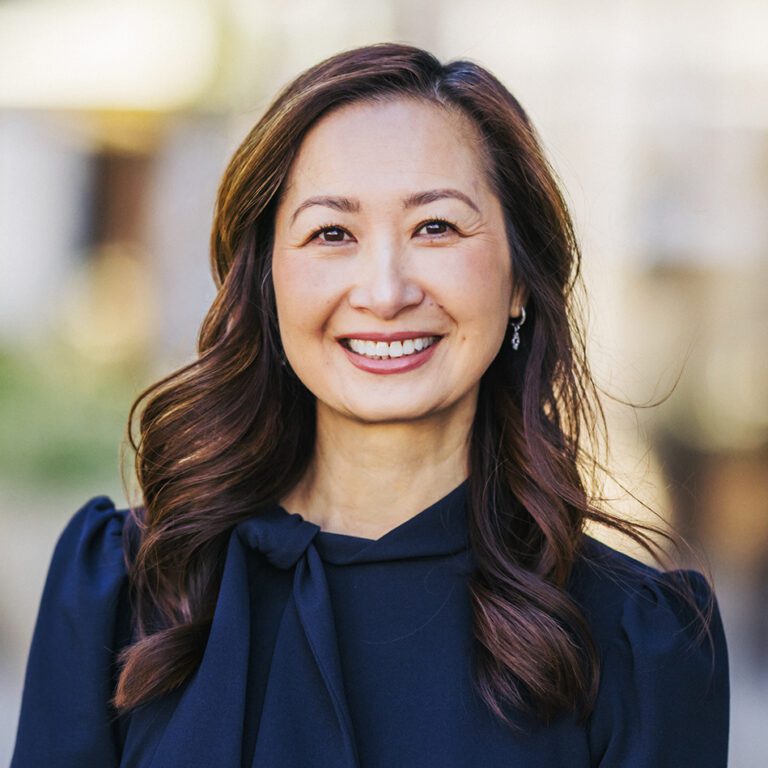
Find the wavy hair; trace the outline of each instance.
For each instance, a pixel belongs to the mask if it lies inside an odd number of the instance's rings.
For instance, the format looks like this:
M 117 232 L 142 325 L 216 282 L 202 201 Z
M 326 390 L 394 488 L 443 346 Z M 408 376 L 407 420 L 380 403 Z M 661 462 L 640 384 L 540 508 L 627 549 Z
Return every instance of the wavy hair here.
M 602 466 L 592 449 L 606 424 L 587 361 L 584 334 L 577 317 L 576 289 L 580 284 L 580 254 L 567 206 L 531 121 L 517 100 L 492 74 L 469 60 L 443 64 L 424 50 L 400 44 L 378 44 L 337 54 L 302 73 L 278 95 L 232 157 L 219 187 L 212 233 L 212 268 L 218 291 L 199 333 L 197 359 L 143 391 L 131 408 L 128 429 L 143 506 L 133 511 L 141 542 L 127 565 L 138 639 L 120 653 L 121 670 L 113 703 L 123 711 L 184 684 L 202 659 L 219 590 L 226 543 L 232 528 L 259 507 L 288 493 L 302 477 L 312 454 L 315 431 L 315 399 L 291 370 L 280 364 L 281 346 L 271 272 L 274 214 L 286 175 L 308 129 L 329 111 L 358 100 L 414 98 L 465 114 L 479 130 L 488 178 L 502 205 L 515 278 L 528 289 L 527 315 L 518 352 L 512 353 L 507 339 L 483 376 L 470 440 L 469 525 L 476 570 L 470 580 L 473 615 L 475 683 L 491 711 L 511 725 L 503 710 L 507 704 L 546 720 L 566 710 L 587 716 L 596 696 L 600 664 L 586 620 L 565 589 L 588 522 L 609 526 L 631 537 L 657 557 L 660 550 L 650 533 L 670 534 L 612 516 L 589 490 L 589 481 Z

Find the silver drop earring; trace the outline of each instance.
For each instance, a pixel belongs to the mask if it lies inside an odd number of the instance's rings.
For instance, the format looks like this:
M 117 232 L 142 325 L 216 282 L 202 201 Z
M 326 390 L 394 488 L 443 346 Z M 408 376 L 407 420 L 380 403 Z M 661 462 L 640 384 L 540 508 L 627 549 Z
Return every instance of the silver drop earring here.
M 519 332 L 521 327 L 524 323 L 526 318 L 525 308 L 521 306 L 521 311 L 520 318 L 515 320 L 513 323 L 513 333 L 510 342 L 512 349 L 516 351 L 519 347 L 520 343 L 520 337 Z

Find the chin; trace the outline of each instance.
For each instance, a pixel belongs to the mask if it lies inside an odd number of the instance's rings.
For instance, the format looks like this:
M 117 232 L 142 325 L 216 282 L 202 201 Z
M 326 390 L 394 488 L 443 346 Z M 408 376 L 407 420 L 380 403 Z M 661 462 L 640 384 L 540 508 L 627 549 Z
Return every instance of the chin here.
M 367 403 L 366 407 L 349 408 L 347 412 L 349 416 L 359 422 L 371 424 L 396 423 L 412 422 L 428 418 L 436 413 L 436 408 L 427 406 L 419 407 L 411 403 L 398 407 L 390 401 L 377 407 Z

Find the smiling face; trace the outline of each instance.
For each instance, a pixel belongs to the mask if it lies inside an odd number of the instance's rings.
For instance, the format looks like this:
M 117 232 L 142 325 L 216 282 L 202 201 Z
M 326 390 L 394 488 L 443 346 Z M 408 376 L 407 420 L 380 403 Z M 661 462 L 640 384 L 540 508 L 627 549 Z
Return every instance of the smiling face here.
M 500 203 L 489 186 L 478 147 L 479 135 L 467 118 L 423 101 L 400 99 L 377 103 L 357 102 L 337 109 L 317 122 L 309 131 L 292 166 L 276 214 L 272 269 L 280 334 L 287 359 L 302 382 L 317 397 L 317 407 L 343 417 L 365 422 L 407 421 L 426 418 L 454 409 L 474 409 L 480 379 L 500 348 L 510 316 L 518 316 L 523 292 L 512 283 L 511 262 Z

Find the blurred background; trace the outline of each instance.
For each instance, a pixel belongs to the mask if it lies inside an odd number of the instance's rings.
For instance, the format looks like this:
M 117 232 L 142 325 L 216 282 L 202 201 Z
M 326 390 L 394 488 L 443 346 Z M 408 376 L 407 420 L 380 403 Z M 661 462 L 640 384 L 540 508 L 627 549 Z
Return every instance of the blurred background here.
M 107 494 L 124 506 L 119 470 L 119 450 L 131 401 L 145 385 L 193 357 L 196 331 L 214 291 L 208 270 L 208 239 L 216 185 L 229 156 L 279 87 L 302 69 L 343 48 L 387 40 L 415 43 L 445 59 L 472 58 L 497 74 L 529 111 L 570 200 L 584 252 L 592 361 L 601 387 L 617 397 L 646 404 L 676 388 L 661 406 L 638 410 L 607 400 L 614 463 L 620 478 L 693 542 L 712 568 L 730 646 L 732 685 L 731 766 L 763 766 L 768 748 L 768 480 L 768 50 L 768 4 L 763 0 L 507 0 L 356 0 L 0 0 L 0 765 L 10 760 L 26 657 L 45 572 L 56 539 L 69 517 L 92 495 Z M 638 515 L 637 506 L 622 500 L 626 514 Z

